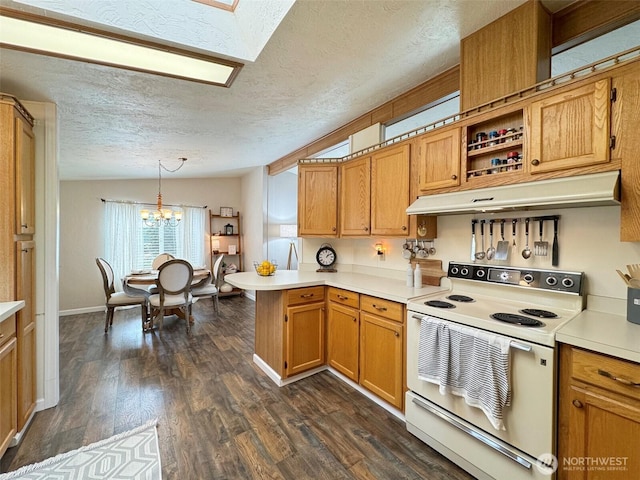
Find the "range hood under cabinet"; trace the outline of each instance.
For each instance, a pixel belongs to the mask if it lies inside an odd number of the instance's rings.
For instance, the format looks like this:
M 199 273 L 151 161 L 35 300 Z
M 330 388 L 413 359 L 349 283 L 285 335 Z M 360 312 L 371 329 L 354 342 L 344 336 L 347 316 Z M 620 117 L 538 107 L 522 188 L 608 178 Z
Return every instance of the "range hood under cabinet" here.
M 460 214 L 509 210 L 519 210 L 620 205 L 619 171 L 567 177 L 494 187 L 447 193 L 421 196 L 407 208 L 406 213 L 411 215 L 422 214 Z

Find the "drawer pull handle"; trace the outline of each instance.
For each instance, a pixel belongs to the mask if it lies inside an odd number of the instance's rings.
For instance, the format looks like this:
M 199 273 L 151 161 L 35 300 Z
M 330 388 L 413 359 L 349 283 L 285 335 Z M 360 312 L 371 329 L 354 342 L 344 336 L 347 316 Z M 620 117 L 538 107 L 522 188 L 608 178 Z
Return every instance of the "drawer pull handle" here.
M 300 297 L 303 298 L 310 298 L 314 296 L 314 294 L 312 293 L 310 294 L 301 294 Z
M 400 336 L 399 332 L 395 331 L 394 332 L 395 337 L 399 337 Z
M 583 406 L 582 402 L 576 399 L 575 398 L 572 402 L 573 405 L 577 408 L 582 408 Z
M 640 387 L 640 382 L 634 382 L 621 377 L 617 377 L 609 372 L 599 369 L 598 370 L 598 374 L 611 379 L 615 381 L 623 384 L 629 386 L 636 387 Z
M 340 300 L 348 300 L 349 297 L 348 296 L 338 295 L 337 294 L 337 298 Z
M 372 304 L 372 307 L 380 311 L 387 311 L 387 308 L 383 306 L 377 306 L 376 304 Z

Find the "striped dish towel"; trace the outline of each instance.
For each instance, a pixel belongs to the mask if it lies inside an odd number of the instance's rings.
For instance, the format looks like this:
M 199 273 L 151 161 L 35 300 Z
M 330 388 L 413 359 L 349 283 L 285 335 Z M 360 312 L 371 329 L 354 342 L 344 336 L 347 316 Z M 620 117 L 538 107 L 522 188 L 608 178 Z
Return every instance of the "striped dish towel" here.
M 418 375 L 419 379 L 439 385 L 439 390 L 442 395 L 453 394 L 464 397 L 467 404 L 481 409 L 496 430 L 506 430 L 503 420 L 503 409 L 511 404 L 510 367 L 510 340 L 490 333 L 424 315 L 421 321 L 418 351 Z

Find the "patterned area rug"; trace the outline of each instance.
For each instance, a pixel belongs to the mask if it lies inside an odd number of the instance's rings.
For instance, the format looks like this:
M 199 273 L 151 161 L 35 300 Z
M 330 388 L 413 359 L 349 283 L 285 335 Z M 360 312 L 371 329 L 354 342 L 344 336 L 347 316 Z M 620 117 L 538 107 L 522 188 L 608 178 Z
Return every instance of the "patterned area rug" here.
M 158 420 L 153 420 L 135 429 L 89 445 L 76 450 L 64 453 L 35 464 L 25 466 L 15 471 L 0 475 L 0 480 L 46 480 L 96 479 L 107 480 L 161 480 L 161 464 L 156 427 Z

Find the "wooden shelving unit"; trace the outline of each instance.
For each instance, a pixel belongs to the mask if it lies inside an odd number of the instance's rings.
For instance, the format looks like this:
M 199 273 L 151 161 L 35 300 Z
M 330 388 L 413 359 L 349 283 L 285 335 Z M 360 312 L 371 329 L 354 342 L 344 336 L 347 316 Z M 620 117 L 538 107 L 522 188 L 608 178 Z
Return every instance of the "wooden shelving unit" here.
M 210 217 L 211 247 L 211 269 L 213 270 L 215 261 L 221 254 L 225 256 L 221 273 L 217 283 L 218 288 L 224 283 L 225 269 L 231 262 L 238 267 L 237 273 L 243 271 L 242 233 L 241 214 L 237 212 L 231 216 L 224 216 L 215 214 L 209 209 Z M 219 292 L 220 297 L 243 294 L 242 290 L 234 287 L 231 292 Z

